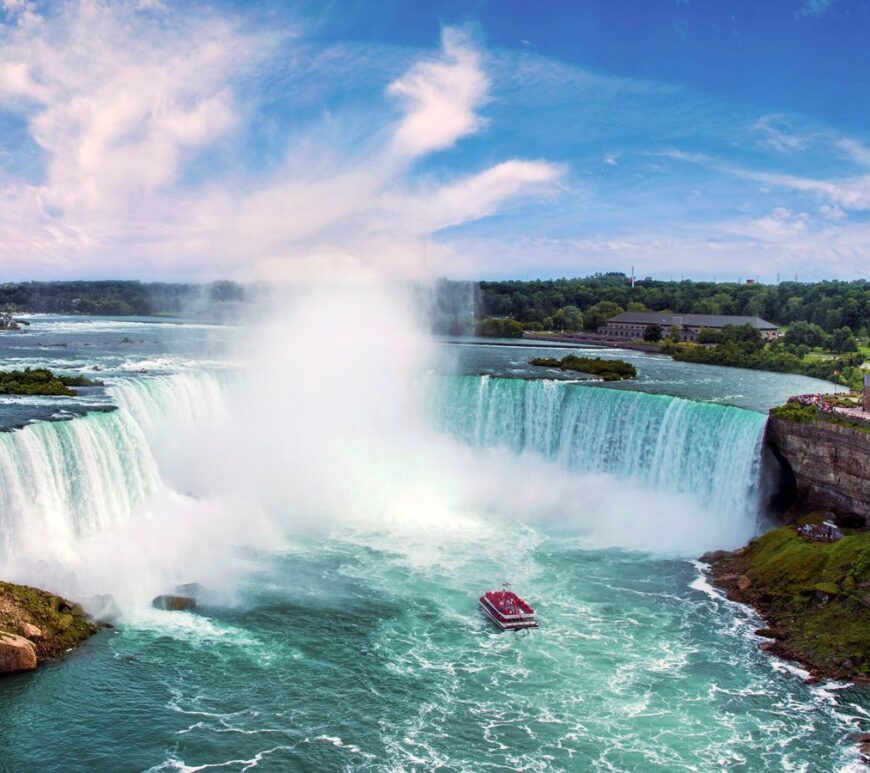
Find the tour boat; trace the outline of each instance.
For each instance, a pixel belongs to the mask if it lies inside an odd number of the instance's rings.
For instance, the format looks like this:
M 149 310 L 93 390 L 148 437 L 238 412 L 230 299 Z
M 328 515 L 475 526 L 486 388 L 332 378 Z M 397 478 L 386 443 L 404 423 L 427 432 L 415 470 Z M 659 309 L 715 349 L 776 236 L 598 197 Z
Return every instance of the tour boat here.
M 503 630 L 515 630 L 539 627 L 533 608 L 511 590 L 497 590 L 488 592 L 479 598 L 480 607 L 495 624 Z

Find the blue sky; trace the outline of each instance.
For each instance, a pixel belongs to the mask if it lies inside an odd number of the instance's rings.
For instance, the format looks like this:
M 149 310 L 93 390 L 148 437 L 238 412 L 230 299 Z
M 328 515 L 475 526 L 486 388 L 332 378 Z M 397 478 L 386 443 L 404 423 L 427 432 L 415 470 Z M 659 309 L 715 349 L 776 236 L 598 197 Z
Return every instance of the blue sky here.
M 870 0 L 558 2 L 420 2 L 198 3 L 0 0 L 0 279 L 90 277 L 288 279 L 351 276 L 553 277 L 619 269 L 662 278 L 857 278 L 870 271 Z

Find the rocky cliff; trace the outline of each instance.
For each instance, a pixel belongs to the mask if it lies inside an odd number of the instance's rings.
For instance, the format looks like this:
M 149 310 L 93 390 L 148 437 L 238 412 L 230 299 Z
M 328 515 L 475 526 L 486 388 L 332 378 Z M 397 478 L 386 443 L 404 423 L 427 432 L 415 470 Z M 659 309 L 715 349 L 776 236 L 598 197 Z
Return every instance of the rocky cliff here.
M 794 503 L 804 510 L 818 508 L 858 514 L 870 522 L 870 425 L 865 429 L 843 425 L 821 419 L 806 421 L 795 421 L 772 414 L 767 425 L 766 444 L 783 466 L 785 487 L 790 488 Z

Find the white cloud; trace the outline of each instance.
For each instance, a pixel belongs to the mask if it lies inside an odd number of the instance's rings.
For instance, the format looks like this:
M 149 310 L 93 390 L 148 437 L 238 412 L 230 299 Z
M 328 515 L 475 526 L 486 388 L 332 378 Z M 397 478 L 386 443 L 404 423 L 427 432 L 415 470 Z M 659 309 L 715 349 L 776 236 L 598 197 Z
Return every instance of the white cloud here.
M 658 156 L 694 164 L 742 178 L 759 182 L 770 187 L 778 187 L 811 194 L 827 199 L 831 203 L 846 210 L 863 211 L 870 210 L 870 175 L 861 175 L 839 179 L 818 179 L 783 173 L 755 170 L 724 162 L 704 154 L 689 153 L 671 149 L 654 154 Z
M 419 63 L 389 87 L 389 93 L 402 98 L 406 104 L 406 113 L 395 133 L 395 141 L 398 151 L 412 155 L 418 155 L 450 147 L 461 137 L 479 131 L 485 123 L 475 111 L 486 99 L 489 82 L 480 65 L 480 56 L 465 32 L 452 28 L 444 28 L 442 35 L 443 54 L 438 59 Z
M 864 166 L 870 167 L 870 148 L 857 140 L 850 138 L 838 138 L 834 144 L 839 150 L 849 158 L 858 163 Z
M 490 215 L 514 197 L 552 187 L 563 171 L 545 162 L 509 159 L 465 177 L 444 175 L 441 183 L 415 179 L 413 160 L 451 145 L 485 125 L 476 110 L 486 101 L 488 82 L 480 53 L 462 31 L 445 28 L 440 52 L 414 63 L 385 90 L 389 95 L 369 110 L 366 142 L 321 135 L 318 123 L 289 139 L 285 163 L 253 173 L 242 165 L 192 181 L 184 174 L 194 155 L 244 135 L 250 117 L 240 106 L 238 79 L 267 57 L 280 42 L 274 35 L 252 34 L 228 16 L 174 13 L 152 2 L 145 7 L 80 0 L 36 25 L 0 27 L 0 104 L 28 118 L 31 136 L 44 153 L 46 176 L 39 181 L 0 176 L 0 262 L 7 275 L 109 274 L 145 275 L 290 277 L 373 270 L 412 275 L 424 269 L 421 252 L 429 252 L 432 270 L 447 251 L 436 244 L 420 249 L 440 229 Z M 399 96 L 404 110 L 396 121 L 388 96 Z
M 779 115 L 768 115 L 761 118 L 750 128 L 760 136 L 759 145 L 787 154 L 792 154 L 805 149 L 812 139 L 811 135 L 800 134 L 794 131 L 786 117 Z

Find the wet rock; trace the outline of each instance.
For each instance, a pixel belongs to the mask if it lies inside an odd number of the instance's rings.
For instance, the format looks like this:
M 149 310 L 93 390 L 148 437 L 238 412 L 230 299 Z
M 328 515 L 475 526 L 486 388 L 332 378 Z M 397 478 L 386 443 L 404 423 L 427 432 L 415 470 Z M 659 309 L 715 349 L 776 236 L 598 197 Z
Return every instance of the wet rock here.
M 764 638 L 773 639 L 781 639 L 785 638 L 783 633 L 775 629 L 766 627 L 764 628 L 760 628 L 755 631 L 756 635 Z
M 710 551 L 702 555 L 699 559 L 701 562 L 712 565 L 716 563 L 728 554 L 728 552 L 724 550 L 713 550 L 715 551 Z
M 38 639 L 42 637 L 42 630 L 34 624 L 25 621 L 21 626 L 24 637 L 28 639 Z
M 31 670 L 35 669 L 37 665 L 36 651 L 33 643 L 23 637 L 0 631 L 0 674 Z
M 157 609 L 169 611 L 181 611 L 192 610 L 196 608 L 196 599 L 188 596 L 166 594 L 155 597 L 152 602 L 152 606 Z
M 741 575 L 734 573 L 727 573 L 729 574 L 724 574 L 718 577 L 718 581 L 724 584 L 734 584 L 739 579 Z
M 741 575 L 737 580 L 737 586 L 739 590 L 744 591 L 748 590 L 752 586 L 752 582 L 749 577 L 745 575 Z
M 766 651 L 766 652 L 774 650 L 777 646 L 776 642 L 772 641 L 767 641 L 762 643 L 760 647 L 762 651 Z

